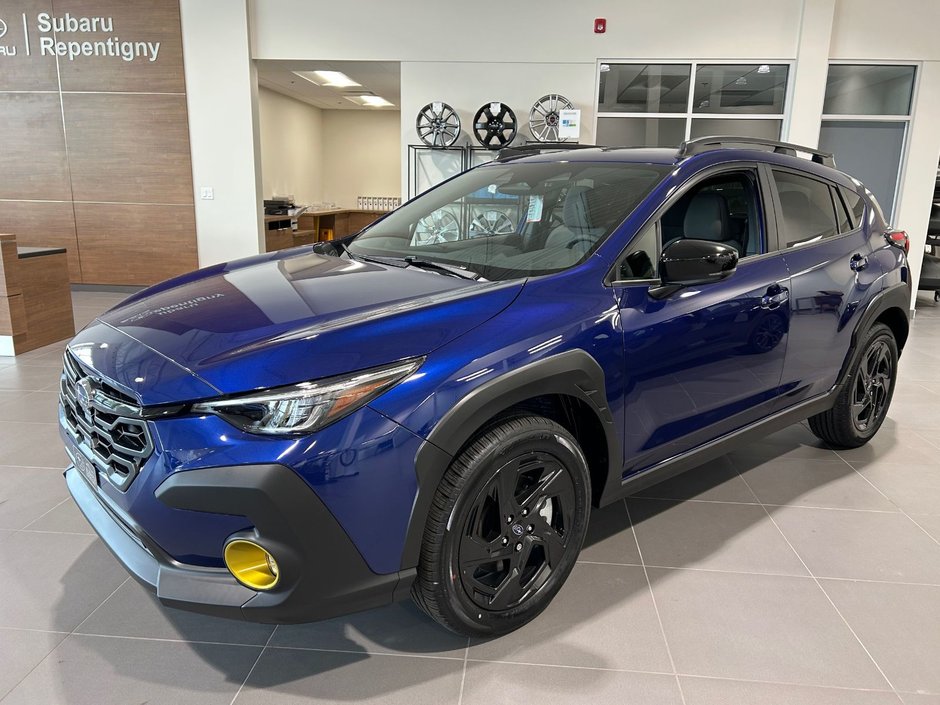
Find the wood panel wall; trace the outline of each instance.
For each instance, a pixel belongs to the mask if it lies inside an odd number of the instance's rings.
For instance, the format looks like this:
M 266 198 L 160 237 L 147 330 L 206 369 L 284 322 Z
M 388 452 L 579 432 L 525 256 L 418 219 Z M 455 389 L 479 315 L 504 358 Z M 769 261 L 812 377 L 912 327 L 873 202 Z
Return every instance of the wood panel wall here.
M 178 0 L 4 0 L 2 18 L 9 28 L 0 45 L 16 45 L 17 55 L 0 57 L 0 232 L 14 232 L 20 245 L 66 247 L 71 281 L 77 283 L 146 285 L 197 268 L 192 176 Z M 161 42 L 157 61 L 85 56 L 74 59 L 39 55 L 37 17 L 42 11 L 57 17 L 113 17 L 113 31 L 59 35 L 57 39 L 95 42 L 117 36 L 120 40 Z M 31 56 L 25 56 L 21 13 L 27 13 L 31 38 Z

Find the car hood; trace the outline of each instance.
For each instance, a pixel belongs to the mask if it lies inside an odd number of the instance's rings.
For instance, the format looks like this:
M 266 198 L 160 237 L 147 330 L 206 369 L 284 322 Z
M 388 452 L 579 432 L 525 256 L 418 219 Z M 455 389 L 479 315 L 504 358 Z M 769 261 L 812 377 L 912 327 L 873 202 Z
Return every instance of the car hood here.
M 72 347 L 83 346 L 87 364 L 146 404 L 171 402 L 289 384 L 350 372 L 404 358 L 425 355 L 493 317 L 511 303 L 521 290 L 524 282 L 480 282 L 419 270 L 319 254 L 307 250 L 287 256 L 279 253 L 208 268 L 141 292 L 103 315 L 77 337 Z M 128 366 L 113 351 L 90 359 L 88 350 L 100 350 L 99 341 L 117 347 L 132 340 L 138 347 L 123 355 L 139 362 Z M 151 374 L 141 375 L 139 360 L 148 355 L 162 363 L 151 363 Z

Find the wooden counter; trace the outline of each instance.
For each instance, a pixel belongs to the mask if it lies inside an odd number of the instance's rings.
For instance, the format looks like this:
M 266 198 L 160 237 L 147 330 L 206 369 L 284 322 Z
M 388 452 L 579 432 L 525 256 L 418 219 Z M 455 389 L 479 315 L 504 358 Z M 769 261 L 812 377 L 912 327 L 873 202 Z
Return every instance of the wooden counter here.
M 68 265 L 65 248 L 17 247 L 15 237 L 9 234 L 0 234 L 0 355 L 17 355 L 74 336 L 75 332 L 72 307 Z
M 266 252 L 317 242 L 343 238 L 359 231 L 386 213 L 385 211 L 350 209 L 331 209 L 315 211 L 309 210 L 298 216 L 298 230 L 290 230 L 291 217 L 286 215 L 264 215 Z

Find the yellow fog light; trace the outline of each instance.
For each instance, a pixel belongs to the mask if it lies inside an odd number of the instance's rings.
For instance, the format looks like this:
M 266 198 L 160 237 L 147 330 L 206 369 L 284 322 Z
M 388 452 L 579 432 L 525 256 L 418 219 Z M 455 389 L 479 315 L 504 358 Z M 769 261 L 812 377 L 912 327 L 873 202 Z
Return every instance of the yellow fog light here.
M 226 545 L 224 551 L 224 561 L 228 569 L 239 582 L 254 590 L 270 590 L 277 585 L 279 577 L 279 569 L 274 557 L 265 549 L 257 543 L 237 538 Z

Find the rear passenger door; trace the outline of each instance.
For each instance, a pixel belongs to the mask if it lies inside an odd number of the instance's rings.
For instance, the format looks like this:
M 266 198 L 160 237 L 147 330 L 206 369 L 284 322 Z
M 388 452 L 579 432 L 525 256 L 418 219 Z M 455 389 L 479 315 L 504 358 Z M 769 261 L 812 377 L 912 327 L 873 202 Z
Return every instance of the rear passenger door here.
M 770 193 L 763 189 L 756 165 L 739 165 L 710 170 L 686 182 L 626 247 L 615 269 L 625 350 L 625 474 L 631 474 L 769 415 L 776 403 L 787 344 L 788 314 L 788 271 L 781 255 L 773 250 L 773 220 L 766 206 Z M 735 273 L 720 282 L 684 288 L 661 300 L 649 296 L 649 286 L 659 284 L 657 265 L 663 246 L 678 238 L 707 239 L 735 247 L 741 256 Z
M 881 271 L 872 254 L 867 225 L 860 212 L 852 212 L 859 202 L 847 190 L 815 175 L 776 166 L 768 170 L 772 175 L 779 246 L 791 274 L 791 317 L 788 350 L 781 384 L 788 390 L 780 406 L 788 406 L 826 391 L 834 384 L 849 346 L 853 328 L 853 315 L 861 302 L 867 298 L 869 288 L 878 283 Z

